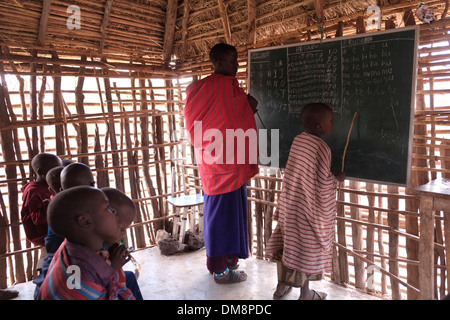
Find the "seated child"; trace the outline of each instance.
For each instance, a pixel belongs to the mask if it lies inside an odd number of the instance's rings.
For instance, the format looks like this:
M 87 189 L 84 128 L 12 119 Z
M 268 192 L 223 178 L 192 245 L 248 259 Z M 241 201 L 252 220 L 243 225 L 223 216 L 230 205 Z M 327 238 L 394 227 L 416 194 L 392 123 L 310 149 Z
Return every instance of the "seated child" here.
M 101 250 L 106 240 L 120 238 L 122 234 L 122 228 L 119 223 L 117 215 L 110 209 L 108 198 L 100 189 L 86 186 L 77 186 L 62 191 L 53 198 L 48 207 L 48 221 L 49 225 L 55 233 L 65 238 L 63 243 L 55 254 L 45 279 L 40 288 L 36 299 L 43 300 L 103 300 L 130 299 L 134 300 L 134 296 L 125 284 L 125 276 L 121 267 L 128 260 L 127 253 L 122 251 L 120 255 L 112 256 L 109 260 L 107 252 Z
M 37 278 L 33 280 L 33 284 L 34 283 L 39 287 L 43 282 L 49 266 L 54 254 L 64 239 L 61 237 L 56 235 L 52 232 L 50 227 L 48 227 L 48 233 L 45 239 L 45 243 L 46 255 L 43 260 L 42 267 L 41 271 Z M 51 194 L 50 198 L 52 198 L 61 190 L 60 175 L 61 172 L 64 167 L 63 166 L 59 166 L 49 170 L 46 176 L 46 181 Z M 35 291 L 36 294 L 38 288 Z
M 118 250 L 122 248 L 126 249 L 126 245 L 117 242 L 126 242 L 126 229 L 134 220 L 136 216 L 136 208 L 134 202 L 123 192 L 114 188 L 106 187 L 101 189 L 109 199 L 110 207 L 114 209 L 119 219 L 119 223 L 122 227 L 122 233 L 120 239 L 113 238 L 105 240 L 105 245 L 110 248 L 108 249 L 111 254 L 113 250 Z M 137 280 L 134 272 L 124 270 L 126 278 L 126 286 L 130 289 L 137 300 L 143 300 Z
M 52 194 L 51 198 L 52 197 L 62 190 L 61 185 L 61 173 L 64 168 L 64 166 L 58 166 L 49 170 L 46 176 L 46 181 L 48 185 L 49 190 Z
M 71 159 L 67 158 L 63 159 L 62 160 L 63 166 L 65 167 L 69 165 L 70 164 L 74 163 L 75 162 Z
M 65 167 L 61 173 L 61 187 L 63 191 L 74 186 L 88 185 L 89 186 L 95 186 L 95 181 L 91 169 L 85 164 L 80 162 L 76 162 L 70 164 Z
M 277 261 L 278 285 L 273 298 L 280 298 L 287 294 L 293 286 L 301 288 L 300 300 L 323 300 L 327 294 L 309 289 L 309 281 L 322 279 L 323 273 L 331 272 L 332 253 L 335 225 L 337 181 L 342 181 L 346 178 L 342 172 L 335 175 L 330 172 L 331 158 L 331 152 L 328 146 L 320 137 L 331 133 L 333 122 L 332 108 L 322 102 L 305 105 L 301 113 L 301 121 L 306 130 L 295 137 L 290 152 L 283 179 L 283 185 L 274 218 L 278 223 L 266 247 L 266 252 L 269 258 Z
M 36 246 L 42 246 L 45 244 L 44 239 L 47 234 L 48 224 L 47 225 L 46 211 L 51 194 L 46 181 L 46 174 L 51 169 L 62 165 L 61 159 L 56 155 L 48 153 L 40 153 L 33 157 L 31 165 L 37 177 L 36 181 L 30 181 L 22 187 L 22 198 L 23 202 L 21 212 L 21 216 L 22 222 L 27 239 Z
M 47 176 L 47 181 L 54 194 L 58 193 L 60 191 L 76 186 L 92 186 L 95 184 L 92 172 L 88 166 L 82 163 L 71 163 L 66 166 L 55 169 L 49 172 L 50 176 Z M 54 254 L 64 240 L 65 239 L 55 234 L 49 226 L 47 236 L 45 239 L 45 244 L 47 249 L 47 253 Z
M 105 193 L 108 198 L 110 203 L 110 207 L 114 209 L 117 215 L 118 215 L 119 223 L 122 227 L 122 236 L 118 239 L 108 239 L 106 242 L 108 246 L 111 246 L 119 241 L 123 240 L 126 235 L 126 228 L 133 222 L 136 217 L 136 208 L 134 202 L 126 194 L 119 190 L 114 188 L 109 187 L 105 187 L 100 189 Z
M 82 185 L 91 186 L 94 180 L 93 175 L 89 167 L 82 163 L 77 163 L 71 162 L 65 167 L 63 166 L 54 168 L 48 172 L 46 178 L 49 188 L 53 195 L 55 195 L 63 189 L 62 186 L 64 185 L 66 189 L 75 186 L 80 186 Z M 33 281 L 38 287 L 42 284 L 51 261 L 55 253 L 64 240 L 64 238 L 54 233 L 50 227 L 48 227 L 48 233 L 45 239 L 45 244 L 47 255 L 43 261 L 41 274 Z

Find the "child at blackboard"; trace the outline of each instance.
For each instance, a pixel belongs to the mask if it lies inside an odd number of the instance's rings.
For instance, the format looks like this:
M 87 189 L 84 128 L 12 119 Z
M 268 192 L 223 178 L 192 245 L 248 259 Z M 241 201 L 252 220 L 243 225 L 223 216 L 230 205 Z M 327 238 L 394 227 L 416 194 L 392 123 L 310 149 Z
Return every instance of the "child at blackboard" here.
M 277 260 L 278 285 L 273 298 L 280 298 L 287 294 L 293 287 L 301 287 L 300 300 L 324 300 L 327 294 L 309 289 L 309 280 L 321 280 L 323 273 L 331 272 L 332 254 L 332 247 L 334 236 L 334 223 L 336 208 L 336 197 L 337 181 L 342 181 L 346 178 L 342 172 L 334 175 L 330 172 L 331 158 L 331 152 L 329 146 L 319 137 L 331 133 L 333 122 L 333 114 L 331 109 L 328 105 L 321 103 L 313 103 L 305 106 L 302 111 L 301 118 L 305 131 L 295 137 L 290 152 L 284 174 L 282 191 L 274 218 L 278 223 L 276 228 L 268 243 L 266 251 L 270 259 Z

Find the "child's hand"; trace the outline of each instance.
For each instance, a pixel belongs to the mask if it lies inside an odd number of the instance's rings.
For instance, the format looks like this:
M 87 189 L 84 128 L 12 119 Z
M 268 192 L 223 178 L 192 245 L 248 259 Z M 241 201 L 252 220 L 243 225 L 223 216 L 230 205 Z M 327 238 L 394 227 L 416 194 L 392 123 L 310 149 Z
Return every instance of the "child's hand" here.
M 335 174 L 336 179 L 340 182 L 343 182 L 345 180 L 346 176 L 344 172 L 339 172 Z
M 120 269 L 129 261 L 130 261 L 131 257 L 128 251 L 125 246 L 124 244 L 120 245 L 116 243 L 109 248 L 109 259 L 111 263 L 111 267 L 116 271 Z

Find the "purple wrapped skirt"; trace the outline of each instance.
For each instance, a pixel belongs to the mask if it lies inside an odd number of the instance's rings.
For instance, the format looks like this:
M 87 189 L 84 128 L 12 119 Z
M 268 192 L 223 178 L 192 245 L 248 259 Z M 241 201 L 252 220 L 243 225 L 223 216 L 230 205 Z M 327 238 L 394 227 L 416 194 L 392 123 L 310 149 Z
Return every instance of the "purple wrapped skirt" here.
M 249 258 L 248 215 L 247 189 L 245 183 L 238 189 L 228 193 L 217 195 L 204 195 L 204 202 L 203 215 L 204 223 L 204 235 L 206 252 L 208 257 L 217 257 L 227 255 L 235 255 L 242 259 Z

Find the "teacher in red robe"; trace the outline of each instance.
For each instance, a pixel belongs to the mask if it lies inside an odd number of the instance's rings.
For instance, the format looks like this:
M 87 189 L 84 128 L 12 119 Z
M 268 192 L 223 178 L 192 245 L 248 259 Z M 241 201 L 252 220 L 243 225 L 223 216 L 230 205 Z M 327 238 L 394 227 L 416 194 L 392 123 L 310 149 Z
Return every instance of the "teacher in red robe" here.
M 248 275 L 243 271 L 237 271 L 239 258 L 244 259 L 249 257 L 248 214 L 246 181 L 258 173 L 257 131 L 254 114 L 258 103 L 252 96 L 245 94 L 235 77 L 238 69 L 237 49 L 229 44 L 219 43 L 210 50 L 210 59 L 216 71 L 211 75 L 191 84 L 186 91 L 187 96 L 184 114 L 190 141 L 195 149 L 197 163 L 204 192 L 204 231 L 208 270 L 213 274 L 216 282 L 225 283 L 245 281 Z

